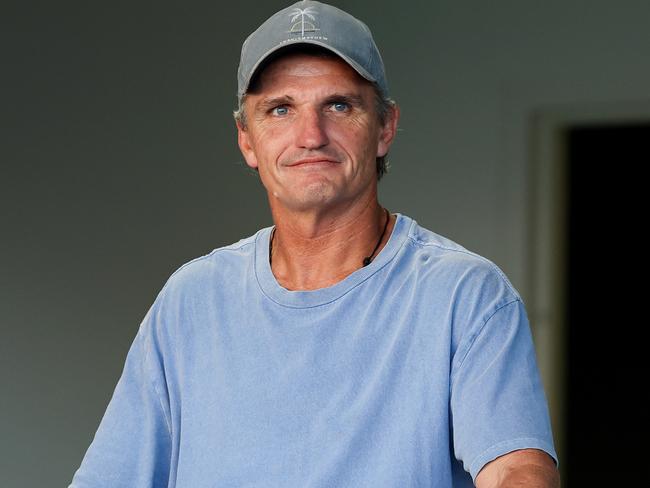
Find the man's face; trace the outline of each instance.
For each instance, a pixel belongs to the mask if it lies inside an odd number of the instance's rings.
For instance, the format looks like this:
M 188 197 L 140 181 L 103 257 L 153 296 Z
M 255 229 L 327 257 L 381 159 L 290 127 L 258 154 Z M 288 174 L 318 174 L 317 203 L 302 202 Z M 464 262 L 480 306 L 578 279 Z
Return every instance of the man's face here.
M 338 58 L 326 58 L 300 54 L 289 54 L 270 63 L 260 75 L 258 90 L 247 95 L 244 108 L 247 120 L 246 128 L 238 124 L 239 146 L 249 166 L 259 170 L 260 177 L 269 195 L 271 207 L 278 205 L 288 210 L 303 211 L 340 205 L 349 206 L 375 194 L 377 181 L 376 158 L 387 153 L 395 133 L 397 118 L 397 109 L 386 117 L 386 123 L 382 125 L 377 114 L 375 91 L 371 84 L 362 78 L 346 63 Z

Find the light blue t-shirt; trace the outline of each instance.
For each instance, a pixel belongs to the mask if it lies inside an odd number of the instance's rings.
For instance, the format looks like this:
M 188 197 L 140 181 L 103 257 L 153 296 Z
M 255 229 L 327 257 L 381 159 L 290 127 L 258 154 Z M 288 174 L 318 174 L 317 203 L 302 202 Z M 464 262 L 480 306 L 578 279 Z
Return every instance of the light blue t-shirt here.
M 313 291 L 288 291 L 278 284 L 270 269 L 268 253 L 271 228 L 185 264 L 170 277 L 147 314 L 130 349 L 122 375 L 94 440 L 72 482 L 72 487 L 143 487 L 384 488 L 473 486 L 471 480 L 490 459 L 519 448 L 538 448 L 555 457 L 546 403 L 522 298 L 493 263 L 422 227 L 400 213 L 390 239 L 374 261 L 333 286 Z

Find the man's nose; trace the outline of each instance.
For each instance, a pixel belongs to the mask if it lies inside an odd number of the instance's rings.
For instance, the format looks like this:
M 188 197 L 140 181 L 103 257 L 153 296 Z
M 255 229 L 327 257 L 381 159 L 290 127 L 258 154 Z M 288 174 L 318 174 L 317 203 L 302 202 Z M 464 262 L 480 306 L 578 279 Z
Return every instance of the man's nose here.
M 300 117 L 298 125 L 298 132 L 296 135 L 296 142 L 299 147 L 310 149 L 316 149 L 324 146 L 329 143 L 325 125 L 326 122 L 320 112 L 314 109 L 304 110 Z

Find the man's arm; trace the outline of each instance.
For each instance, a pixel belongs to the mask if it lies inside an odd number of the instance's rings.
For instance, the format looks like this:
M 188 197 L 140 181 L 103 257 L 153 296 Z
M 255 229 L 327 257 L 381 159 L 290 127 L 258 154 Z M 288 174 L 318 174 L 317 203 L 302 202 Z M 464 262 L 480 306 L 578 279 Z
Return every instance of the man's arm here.
M 171 466 L 172 446 L 169 403 L 159 349 L 152 344 L 157 341 L 157 335 L 152 329 L 152 316 L 157 315 L 149 311 L 128 353 L 123 372 L 93 440 L 79 468 L 75 474 L 69 488 L 160 487 L 168 486 Z
M 513 488 L 517 487 L 536 488 L 560 488 L 560 476 L 553 459 L 543 451 L 535 449 L 523 449 L 514 451 L 499 457 L 485 465 L 476 477 L 476 488 Z

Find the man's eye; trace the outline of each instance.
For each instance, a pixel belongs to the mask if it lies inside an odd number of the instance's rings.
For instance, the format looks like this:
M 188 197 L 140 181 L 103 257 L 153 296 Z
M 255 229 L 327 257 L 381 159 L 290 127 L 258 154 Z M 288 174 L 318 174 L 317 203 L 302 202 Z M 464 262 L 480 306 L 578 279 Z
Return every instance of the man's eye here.
M 349 109 L 349 107 L 348 103 L 342 102 L 335 102 L 331 105 L 333 109 L 333 110 L 337 112 L 343 112 Z
M 288 108 L 285 106 L 279 106 L 272 109 L 272 114 L 274 115 L 283 116 L 287 114 L 288 112 Z

